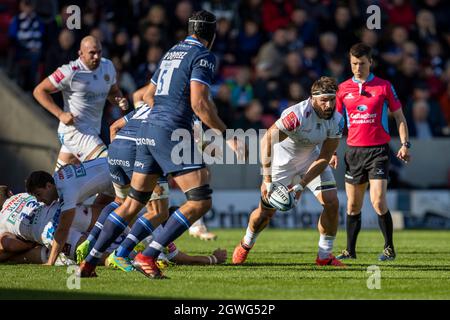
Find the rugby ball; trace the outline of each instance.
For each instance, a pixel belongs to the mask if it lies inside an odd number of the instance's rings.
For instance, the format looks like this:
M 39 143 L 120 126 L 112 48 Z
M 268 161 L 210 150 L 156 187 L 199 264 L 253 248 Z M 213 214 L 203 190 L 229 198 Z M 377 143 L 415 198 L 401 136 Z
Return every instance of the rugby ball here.
M 289 192 L 289 189 L 281 183 L 274 183 L 272 192 L 268 200 L 269 204 L 273 207 L 281 211 L 287 211 L 291 209 L 295 206 L 295 196 L 293 192 Z

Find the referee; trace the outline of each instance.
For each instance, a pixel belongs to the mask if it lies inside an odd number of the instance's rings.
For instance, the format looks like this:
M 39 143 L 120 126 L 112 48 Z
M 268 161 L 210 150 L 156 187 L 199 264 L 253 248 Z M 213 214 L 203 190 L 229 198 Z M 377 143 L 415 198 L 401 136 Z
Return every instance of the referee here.
M 371 47 L 359 42 L 350 48 L 350 61 L 353 77 L 340 84 L 336 99 L 337 110 L 343 114 L 347 121 L 348 133 L 347 143 L 348 148 L 345 154 L 346 171 L 345 176 L 345 187 L 348 200 L 347 205 L 347 247 L 337 259 L 355 259 L 357 237 L 361 227 L 361 210 L 367 185 L 370 184 L 370 196 L 372 205 L 378 216 L 379 225 L 385 240 L 383 253 L 379 257 L 380 261 L 394 260 L 396 256 L 393 241 L 393 222 L 386 200 L 389 159 L 389 145 L 390 137 L 388 129 L 388 111 L 390 111 L 395 119 L 402 144 L 397 154 L 398 158 L 406 163 L 410 160 L 407 122 L 403 114 L 401 104 L 392 85 L 386 80 L 376 77 L 370 70 L 372 63 Z

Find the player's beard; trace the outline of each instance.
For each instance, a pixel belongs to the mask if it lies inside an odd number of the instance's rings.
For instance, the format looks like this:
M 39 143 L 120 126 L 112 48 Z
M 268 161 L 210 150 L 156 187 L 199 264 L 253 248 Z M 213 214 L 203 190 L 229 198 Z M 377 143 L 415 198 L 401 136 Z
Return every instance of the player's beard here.
M 321 119 L 328 120 L 332 118 L 335 111 L 335 107 L 330 110 L 325 111 L 321 108 L 313 103 L 313 108 L 316 113 Z

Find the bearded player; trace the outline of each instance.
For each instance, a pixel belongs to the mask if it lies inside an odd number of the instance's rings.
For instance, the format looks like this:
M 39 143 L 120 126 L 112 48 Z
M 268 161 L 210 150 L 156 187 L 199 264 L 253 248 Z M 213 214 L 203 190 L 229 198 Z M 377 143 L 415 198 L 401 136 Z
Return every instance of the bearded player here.
M 311 90 L 311 98 L 292 106 L 284 111 L 279 120 L 266 132 L 261 142 L 261 158 L 263 174 L 263 182 L 261 186 L 261 200 L 258 207 L 251 213 L 245 236 L 237 246 L 234 251 L 232 259 L 233 264 L 243 264 L 254 245 L 259 234 L 267 225 L 277 209 L 270 205 L 268 199 L 275 183 L 280 183 L 289 187 L 296 185 L 296 199 L 299 199 L 304 188 L 310 189 L 324 208 L 318 222 L 318 228 L 320 235 L 318 255 L 316 261 L 317 265 L 345 266 L 332 255 L 333 244 L 336 236 L 338 225 L 338 212 L 339 204 L 337 196 L 336 183 L 332 172 L 329 166 L 330 161 L 338 146 L 341 137 L 344 124 L 344 120 L 340 113 L 335 112 L 337 85 L 335 79 L 328 77 L 322 77 L 313 84 Z

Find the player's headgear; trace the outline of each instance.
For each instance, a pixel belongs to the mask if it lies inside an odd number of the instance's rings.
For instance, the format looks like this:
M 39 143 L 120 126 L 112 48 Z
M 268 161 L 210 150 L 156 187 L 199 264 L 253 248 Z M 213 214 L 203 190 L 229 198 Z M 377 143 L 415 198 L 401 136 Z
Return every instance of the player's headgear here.
M 196 35 L 201 38 L 207 41 L 209 46 L 211 46 L 215 36 L 216 30 L 216 19 L 215 15 L 205 10 L 200 11 L 196 12 L 189 18 L 188 27 L 188 31 L 189 35 Z

